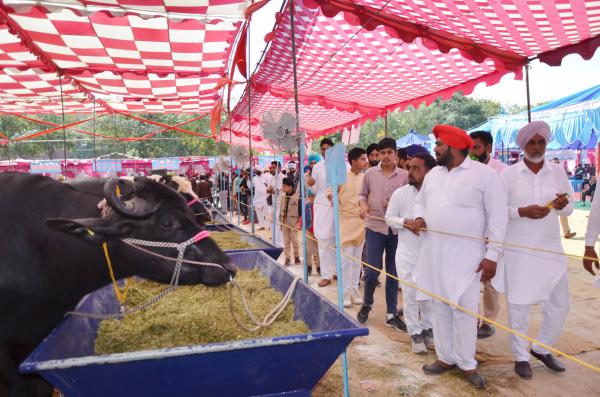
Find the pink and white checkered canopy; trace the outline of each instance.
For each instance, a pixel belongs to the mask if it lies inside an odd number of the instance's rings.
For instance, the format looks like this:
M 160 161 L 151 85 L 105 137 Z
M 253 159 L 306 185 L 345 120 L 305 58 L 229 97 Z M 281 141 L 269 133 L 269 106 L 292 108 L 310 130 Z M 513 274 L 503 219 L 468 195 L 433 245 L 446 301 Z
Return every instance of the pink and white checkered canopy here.
M 5 0 L 0 7 L 0 112 L 56 112 L 62 82 L 66 112 L 90 112 L 93 108 L 93 100 L 98 99 L 95 110 L 117 110 L 129 112 L 170 112 L 209 113 L 219 96 L 215 86 L 218 80 L 227 75 L 229 56 L 244 16 L 245 2 L 238 0 L 194 0 L 183 2 L 175 0 L 162 0 L 36 1 Z
M 428 104 L 439 97 L 447 100 L 456 90 L 468 94 L 480 83 L 495 84 L 504 74 L 513 73 L 520 79 L 523 67 L 533 55 L 552 65 L 558 65 L 565 55 L 576 52 L 588 60 L 600 44 L 600 2 L 571 0 L 331 0 L 294 0 L 300 116 L 301 127 L 312 136 L 333 132 L 384 115 L 386 111 L 403 109 L 410 105 Z M 258 71 L 251 79 L 252 132 L 260 133 L 259 123 L 265 111 L 273 110 L 294 112 L 290 14 L 287 7 L 278 18 L 277 26 L 269 36 L 271 44 Z M 245 93 L 233 111 L 233 130 L 239 137 L 248 133 L 248 97 Z

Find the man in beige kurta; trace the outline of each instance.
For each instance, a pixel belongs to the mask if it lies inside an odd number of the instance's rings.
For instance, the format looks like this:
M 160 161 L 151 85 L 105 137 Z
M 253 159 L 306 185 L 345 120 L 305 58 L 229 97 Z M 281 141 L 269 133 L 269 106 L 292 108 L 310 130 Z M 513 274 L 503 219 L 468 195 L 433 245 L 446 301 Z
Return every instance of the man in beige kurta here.
M 360 217 L 359 194 L 362 187 L 364 175 L 363 171 L 368 167 L 368 160 L 365 149 L 360 148 L 352 148 L 348 154 L 348 161 L 351 167 L 347 174 L 346 183 L 339 188 L 339 205 L 341 242 L 342 254 L 342 282 L 344 290 L 344 306 L 349 307 L 353 304 L 362 304 L 363 302 L 358 292 L 358 287 L 360 275 L 360 265 L 358 261 L 361 257 L 365 238 L 365 220 Z

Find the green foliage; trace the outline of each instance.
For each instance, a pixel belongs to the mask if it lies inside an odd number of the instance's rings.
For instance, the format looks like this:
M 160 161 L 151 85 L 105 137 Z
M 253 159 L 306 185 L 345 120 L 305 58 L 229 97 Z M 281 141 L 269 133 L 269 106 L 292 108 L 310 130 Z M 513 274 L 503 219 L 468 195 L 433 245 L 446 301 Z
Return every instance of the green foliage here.
M 68 129 L 65 133 L 65 139 L 75 141 L 66 143 L 67 158 L 92 158 L 115 152 L 123 153 L 130 156 L 147 158 L 156 157 L 202 155 L 218 155 L 227 153 L 228 144 L 171 130 L 158 134 L 147 140 L 132 142 L 111 140 L 88 135 Z M 61 130 L 29 140 L 11 143 L 8 147 L 0 147 L 0 159 L 43 159 L 64 158 L 63 130 Z M 148 124 L 123 116 L 111 114 L 73 127 L 79 129 L 115 137 L 138 137 L 160 130 L 161 127 Z M 50 129 L 53 126 L 40 124 L 10 115 L 5 115 L 0 118 L 0 130 L 11 139 Z M 196 115 L 176 114 L 142 114 L 138 117 L 170 125 L 177 124 L 197 116 Z M 208 116 L 180 127 L 184 129 L 210 135 L 210 118 Z M 33 118 L 62 125 L 62 115 L 34 115 Z M 65 115 L 65 124 L 89 118 L 92 115 Z M 50 140 L 56 142 L 45 142 Z
M 483 123 L 490 117 L 500 113 L 501 105 L 497 102 L 490 100 L 473 99 L 464 96 L 459 92 L 445 102 L 438 98 L 429 106 L 422 105 L 417 108 L 410 107 L 402 112 L 388 112 L 388 136 L 397 139 L 405 135 L 412 129 L 423 135 L 428 135 L 436 124 L 450 124 L 467 130 Z M 371 143 L 379 141 L 385 136 L 385 118 L 379 118 L 374 121 L 368 121 L 362 126 L 359 142 L 356 146 L 365 147 Z M 337 133 L 332 136 L 335 142 L 341 142 L 341 134 Z M 312 151 L 318 151 L 318 140 L 312 142 Z

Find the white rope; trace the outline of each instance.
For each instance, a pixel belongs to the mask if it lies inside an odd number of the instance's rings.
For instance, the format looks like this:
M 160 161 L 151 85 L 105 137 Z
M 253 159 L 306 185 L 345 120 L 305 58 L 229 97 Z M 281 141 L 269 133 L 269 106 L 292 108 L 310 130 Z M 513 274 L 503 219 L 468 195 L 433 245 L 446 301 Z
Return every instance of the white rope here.
M 294 290 L 301 277 L 295 277 L 281 300 L 265 317 L 262 321 L 256 319 L 256 318 L 249 307 L 240 285 L 231 277 L 231 285 L 239 291 L 242 306 L 250 321 L 256 326 L 252 327 L 249 327 L 242 323 L 236 316 L 234 308 L 233 295 L 233 289 L 230 289 L 230 308 L 231 314 L 234 320 L 238 325 L 241 328 L 248 332 L 255 332 L 261 329 L 272 325 L 286 308 L 290 301 Z

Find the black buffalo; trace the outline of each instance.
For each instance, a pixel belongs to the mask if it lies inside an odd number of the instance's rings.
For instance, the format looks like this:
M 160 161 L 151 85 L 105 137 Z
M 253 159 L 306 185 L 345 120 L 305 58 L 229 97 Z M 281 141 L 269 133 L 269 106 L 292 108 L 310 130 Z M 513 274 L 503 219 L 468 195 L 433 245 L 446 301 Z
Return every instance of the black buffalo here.
M 46 177 L 15 173 L 0 174 L 0 302 L 3 317 L 0 324 L 0 396 L 17 397 L 51 396 L 52 387 L 39 377 L 23 377 L 18 372 L 18 365 L 86 294 L 107 284 L 110 280 L 101 245 L 103 241 L 107 241 L 117 279 L 135 275 L 165 283 L 170 282 L 175 263 L 142 253 L 124 244 L 120 239 L 128 237 L 155 241 L 184 242 L 202 230 L 184 199 L 172 189 L 163 184 L 144 178 L 137 179 L 133 182 L 116 179 L 95 179 L 69 183 L 60 183 Z M 216 286 L 227 282 L 236 271 L 229 259 L 211 239 L 204 239 L 186 249 L 185 259 L 216 263 L 222 267 L 209 267 L 184 264 L 181 270 L 180 284 L 203 284 Z M 111 210 L 107 217 L 101 217 L 98 204 L 104 197 Z M 176 256 L 176 249 L 152 249 L 157 252 L 171 257 Z
M 212 216 L 210 211 L 197 196 L 193 191 L 192 183 L 186 180 L 185 178 L 178 176 L 165 175 L 160 178 L 160 182 L 164 183 L 181 194 L 188 203 L 196 218 L 197 222 L 202 223 L 206 223 L 212 220 Z

